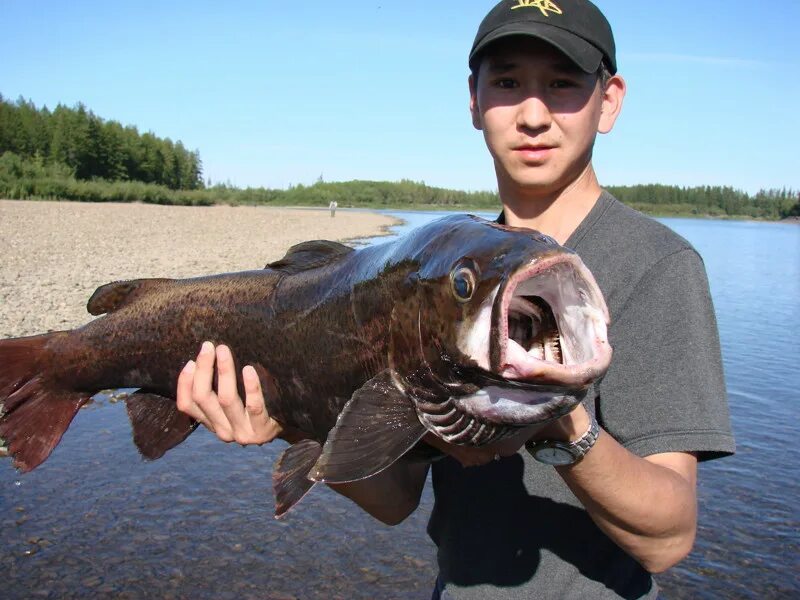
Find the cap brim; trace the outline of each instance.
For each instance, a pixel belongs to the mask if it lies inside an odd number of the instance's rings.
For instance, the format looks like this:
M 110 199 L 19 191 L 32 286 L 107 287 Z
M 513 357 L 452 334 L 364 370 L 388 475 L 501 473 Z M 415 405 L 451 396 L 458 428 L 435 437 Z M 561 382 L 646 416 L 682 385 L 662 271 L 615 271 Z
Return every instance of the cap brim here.
M 531 37 L 542 40 L 552 45 L 563 53 L 581 69 L 587 73 L 595 73 L 599 68 L 604 54 L 590 43 L 574 34 L 555 26 L 533 22 L 507 24 L 492 31 L 477 43 L 472 50 L 469 57 L 469 66 L 474 67 L 474 61 L 487 46 L 501 39 L 514 36 L 522 36 Z

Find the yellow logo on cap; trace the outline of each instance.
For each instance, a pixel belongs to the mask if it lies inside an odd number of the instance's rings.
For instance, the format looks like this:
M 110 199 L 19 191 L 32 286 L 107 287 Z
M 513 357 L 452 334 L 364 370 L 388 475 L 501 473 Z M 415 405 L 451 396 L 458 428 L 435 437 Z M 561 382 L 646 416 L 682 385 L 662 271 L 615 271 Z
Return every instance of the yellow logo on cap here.
M 511 8 L 514 9 L 529 7 L 539 9 L 545 17 L 548 17 L 548 11 L 559 15 L 563 14 L 562 10 L 553 2 L 549 0 L 518 0 L 519 3 Z

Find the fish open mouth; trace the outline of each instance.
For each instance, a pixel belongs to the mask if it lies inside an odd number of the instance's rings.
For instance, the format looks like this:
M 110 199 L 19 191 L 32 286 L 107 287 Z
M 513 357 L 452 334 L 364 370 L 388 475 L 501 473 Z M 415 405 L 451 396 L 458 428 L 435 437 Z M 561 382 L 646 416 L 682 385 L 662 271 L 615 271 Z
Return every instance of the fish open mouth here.
M 509 303 L 507 320 L 508 330 L 508 344 L 519 346 L 514 352 L 524 352 L 529 356 L 542 360 L 559 363 L 563 362 L 560 333 L 552 309 L 544 299 L 538 296 L 513 295 Z
M 491 356 L 492 370 L 505 378 L 515 380 L 530 380 L 541 383 L 571 387 L 584 387 L 605 371 L 610 363 L 611 351 L 607 337 L 608 312 L 602 295 L 592 275 L 575 254 L 556 254 L 538 260 L 516 272 L 498 292 L 493 309 L 493 330 Z

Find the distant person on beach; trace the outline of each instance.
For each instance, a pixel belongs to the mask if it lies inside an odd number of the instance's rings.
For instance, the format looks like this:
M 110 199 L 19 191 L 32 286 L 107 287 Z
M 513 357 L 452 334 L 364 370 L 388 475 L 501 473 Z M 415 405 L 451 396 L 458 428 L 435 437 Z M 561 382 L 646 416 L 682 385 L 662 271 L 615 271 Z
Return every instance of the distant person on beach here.
M 556 598 L 657 598 L 659 589 L 650 575 L 672 567 L 691 551 L 697 529 L 697 463 L 734 452 L 715 317 L 702 260 L 691 245 L 667 228 L 620 203 L 599 185 L 592 163 L 595 137 L 611 131 L 622 108 L 627 85 L 618 72 L 612 28 L 597 7 L 586 0 L 503 0 L 480 23 L 469 57 L 469 105 L 473 127 L 482 132 L 493 161 L 502 207 L 500 223 L 540 230 L 578 253 L 596 277 L 612 314 L 609 335 L 615 354 L 609 371 L 574 411 L 537 431 L 528 441 L 475 448 L 451 446 L 430 435 L 424 439 L 449 455 L 430 466 L 401 460 L 371 479 L 332 487 L 387 524 L 399 523 L 416 509 L 429 471 L 432 475 L 435 502 L 427 531 L 437 546 L 438 573 L 433 599 Z M 268 417 L 254 369 L 245 367 L 246 404 L 236 397 L 219 399 L 211 386 L 215 370 L 227 389 L 235 389 L 230 350 L 206 344 L 195 362 L 189 363 L 178 381 L 178 406 L 215 432 L 221 440 L 264 444 L 281 432 L 281 425 Z
M 331 218 L 335 217 L 335 213 L 338 206 L 338 203 L 334 200 L 332 200 L 329 205 L 330 213 Z

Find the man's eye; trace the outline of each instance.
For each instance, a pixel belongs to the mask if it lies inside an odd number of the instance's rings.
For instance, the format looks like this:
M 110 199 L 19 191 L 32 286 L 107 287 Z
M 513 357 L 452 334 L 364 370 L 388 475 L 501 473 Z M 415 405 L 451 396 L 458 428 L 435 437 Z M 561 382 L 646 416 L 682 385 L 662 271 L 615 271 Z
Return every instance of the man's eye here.
M 572 81 L 564 79 L 558 79 L 560 80 L 555 80 L 551 83 L 551 87 L 558 89 L 562 89 L 574 87 L 577 85 Z
M 518 87 L 518 85 L 516 81 L 512 79 L 508 78 L 504 78 L 496 81 L 495 85 L 500 88 L 505 89 L 512 89 Z

